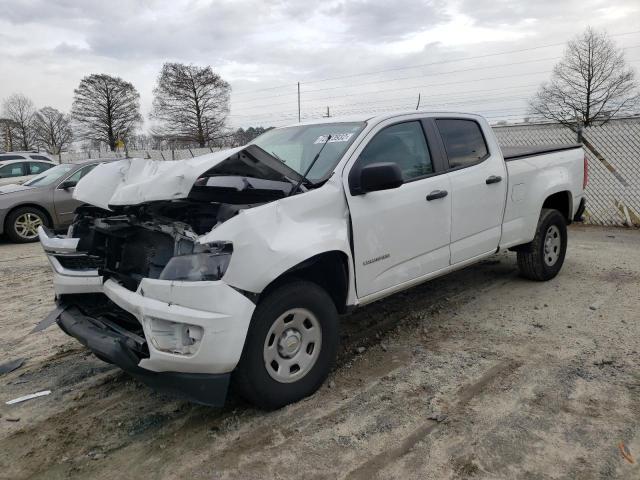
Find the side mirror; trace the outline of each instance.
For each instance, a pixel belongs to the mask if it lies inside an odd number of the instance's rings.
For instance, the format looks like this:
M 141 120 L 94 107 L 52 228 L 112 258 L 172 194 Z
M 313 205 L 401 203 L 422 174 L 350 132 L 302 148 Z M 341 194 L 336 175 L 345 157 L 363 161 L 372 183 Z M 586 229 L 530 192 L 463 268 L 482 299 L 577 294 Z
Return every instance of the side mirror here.
M 363 166 L 350 180 L 350 188 L 352 195 L 364 194 L 370 192 L 399 188 L 404 183 L 401 170 L 396 163 L 388 162 L 381 162 Z
M 67 189 L 74 188 L 77 184 L 77 182 L 72 180 L 68 180 L 60 184 L 59 188 L 67 190 Z

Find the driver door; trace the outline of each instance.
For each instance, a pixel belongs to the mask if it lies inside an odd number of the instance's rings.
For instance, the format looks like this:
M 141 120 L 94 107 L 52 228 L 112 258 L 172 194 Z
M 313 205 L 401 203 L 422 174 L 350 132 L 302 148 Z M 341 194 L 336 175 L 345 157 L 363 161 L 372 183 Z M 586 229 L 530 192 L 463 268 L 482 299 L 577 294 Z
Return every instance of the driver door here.
M 397 188 L 354 195 L 349 186 L 345 185 L 352 223 L 354 259 L 356 274 L 356 290 L 359 298 L 377 294 L 390 293 L 395 289 L 449 266 L 450 260 L 451 207 L 450 182 L 448 175 L 442 173 L 443 164 L 440 157 L 433 156 L 424 131 L 430 132 L 429 125 L 418 120 L 400 122 L 386 121 L 368 135 L 363 144 L 354 154 L 356 160 L 344 170 L 356 173 L 364 165 L 381 162 L 395 162 L 401 169 L 404 183 Z

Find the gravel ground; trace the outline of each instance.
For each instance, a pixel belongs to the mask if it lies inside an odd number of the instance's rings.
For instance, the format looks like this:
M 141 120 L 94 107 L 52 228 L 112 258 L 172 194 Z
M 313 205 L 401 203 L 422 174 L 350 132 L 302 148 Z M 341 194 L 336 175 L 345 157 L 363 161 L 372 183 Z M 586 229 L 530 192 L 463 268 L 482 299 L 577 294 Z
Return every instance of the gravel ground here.
M 2 299 L 0 362 L 26 357 L 23 367 L 0 377 L 0 478 L 174 478 L 295 478 L 398 479 L 487 478 L 561 479 L 640 478 L 640 371 L 637 367 L 640 349 L 640 231 L 573 226 L 565 265 L 558 278 L 542 284 L 518 278 L 514 254 L 503 253 L 476 265 L 366 307 L 343 319 L 342 348 L 337 368 L 315 396 L 275 412 L 263 413 L 232 397 L 224 409 L 210 409 L 160 395 L 97 359 L 55 327 L 33 334 L 28 332 L 54 306 L 49 267 L 38 245 L 0 244 L 0 295 Z M 47 388 L 51 395 L 9 407 L 4 401 Z

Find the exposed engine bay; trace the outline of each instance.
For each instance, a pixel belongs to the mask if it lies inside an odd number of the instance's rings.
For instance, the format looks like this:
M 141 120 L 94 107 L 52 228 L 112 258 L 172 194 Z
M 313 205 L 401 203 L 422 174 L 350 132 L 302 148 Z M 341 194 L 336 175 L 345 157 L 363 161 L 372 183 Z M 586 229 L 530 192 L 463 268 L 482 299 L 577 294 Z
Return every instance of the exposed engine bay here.
M 71 269 L 95 269 L 106 278 L 114 278 L 131 291 L 136 289 L 142 278 L 174 280 L 218 280 L 223 275 L 230 258 L 232 248 L 230 244 L 218 244 L 202 245 L 197 242 L 198 237 L 237 215 L 239 212 L 285 196 L 293 186 L 290 182 L 258 179 L 248 177 L 212 176 L 197 180 L 187 200 L 161 201 L 136 206 L 116 207 L 112 211 L 90 206 L 80 207 L 70 231 L 72 238 L 79 238 L 78 253 L 55 256 L 63 267 Z M 216 201 L 225 198 L 227 203 Z
M 62 267 L 74 270 L 97 270 L 102 277 L 115 279 L 129 290 L 136 290 L 142 278 L 191 281 L 198 280 L 218 280 L 223 276 L 231 257 L 232 245 L 221 243 L 202 245 L 197 239 L 243 211 L 308 189 L 304 178 L 258 147 L 251 145 L 231 155 L 196 179 L 186 197 L 169 200 L 148 201 L 133 205 L 84 206 L 76 210 L 77 216 L 70 229 L 71 237 L 80 239 L 76 253 L 55 255 Z

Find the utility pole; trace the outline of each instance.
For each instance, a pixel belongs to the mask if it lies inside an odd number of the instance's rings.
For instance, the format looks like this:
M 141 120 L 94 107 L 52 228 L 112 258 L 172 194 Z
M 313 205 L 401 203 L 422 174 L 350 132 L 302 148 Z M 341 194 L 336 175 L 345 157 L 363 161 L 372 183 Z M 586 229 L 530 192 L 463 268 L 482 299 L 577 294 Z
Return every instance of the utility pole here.
M 301 121 L 301 112 L 300 93 L 300 82 L 298 82 L 297 85 L 297 92 L 298 110 L 298 118 L 299 124 Z
M 322 116 L 325 118 L 329 118 L 330 116 L 330 108 L 331 107 L 327 106 L 326 114 Z
M 421 94 L 419 92 L 417 106 L 416 105 L 416 110 L 418 110 L 420 105 L 421 98 Z

